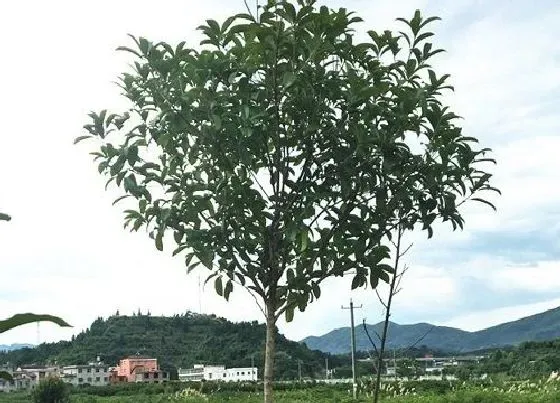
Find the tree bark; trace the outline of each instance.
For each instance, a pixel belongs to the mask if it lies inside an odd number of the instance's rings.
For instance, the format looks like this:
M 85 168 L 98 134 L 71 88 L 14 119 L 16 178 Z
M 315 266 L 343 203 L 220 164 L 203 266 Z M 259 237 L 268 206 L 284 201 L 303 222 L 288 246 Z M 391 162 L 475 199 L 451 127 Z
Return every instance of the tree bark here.
M 275 312 L 271 304 L 267 304 L 266 311 L 266 334 L 265 357 L 264 380 L 264 403 L 273 403 L 274 401 L 273 391 L 274 375 L 275 340 L 276 332 L 276 321 Z

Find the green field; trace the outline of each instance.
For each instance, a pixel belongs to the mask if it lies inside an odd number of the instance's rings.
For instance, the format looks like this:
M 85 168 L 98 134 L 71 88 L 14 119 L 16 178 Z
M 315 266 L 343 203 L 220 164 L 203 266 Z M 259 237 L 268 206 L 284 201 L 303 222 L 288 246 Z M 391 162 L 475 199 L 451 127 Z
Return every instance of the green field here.
M 526 381 L 498 385 L 433 383 L 423 384 L 417 383 L 418 389 L 414 386 L 409 384 L 392 385 L 384 390 L 382 402 L 405 403 L 552 403 L 560 402 L 560 388 L 557 383 L 549 383 L 542 381 L 532 382 Z M 118 393 L 111 396 L 97 396 L 76 391 L 71 397 L 71 403 L 161 403 L 165 402 L 210 403 L 226 402 L 235 403 L 259 403 L 263 401 L 262 392 L 254 392 L 215 389 L 202 394 L 195 389 L 191 389 L 175 392 L 153 393 L 154 389 L 138 390 L 125 389 L 117 390 L 106 389 L 99 394 L 110 393 Z M 276 392 L 276 402 L 281 403 L 328 402 L 342 403 L 359 402 L 372 402 L 371 395 L 365 390 L 357 401 L 353 400 L 349 391 L 336 386 L 316 385 L 298 390 L 281 390 Z M 0 403 L 26 403 L 31 401 L 30 395 L 21 393 L 0 394 Z

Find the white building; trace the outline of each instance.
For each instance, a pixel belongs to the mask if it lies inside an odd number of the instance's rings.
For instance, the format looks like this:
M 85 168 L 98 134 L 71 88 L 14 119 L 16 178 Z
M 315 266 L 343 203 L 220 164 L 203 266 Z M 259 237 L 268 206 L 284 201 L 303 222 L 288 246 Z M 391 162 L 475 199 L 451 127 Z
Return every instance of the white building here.
M 62 367 L 62 375 L 61 379 L 65 382 L 77 387 L 86 385 L 93 386 L 106 386 L 110 384 L 109 379 L 109 367 L 102 363 L 98 362 L 96 363 L 92 363 L 85 365 L 73 365 Z
M 252 368 L 232 368 L 226 369 L 224 365 L 207 365 L 197 364 L 191 369 L 179 369 L 178 374 L 179 380 L 184 382 L 189 381 L 202 381 L 200 380 L 215 381 L 234 382 L 243 381 L 256 381 L 258 378 L 258 371 L 256 367 Z
M 60 368 L 56 367 L 37 367 L 34 366 L 30 367 L 26 367 L 18 368 L 14 373 L 14 378 L 22 380 L 22 385 L 27 385 L 29 382 L 31 387 L 35 387 L 43 380 L 47 378 L 54 377 L 61 377 Z M 28 378 L 31 381 L 27 382 Z

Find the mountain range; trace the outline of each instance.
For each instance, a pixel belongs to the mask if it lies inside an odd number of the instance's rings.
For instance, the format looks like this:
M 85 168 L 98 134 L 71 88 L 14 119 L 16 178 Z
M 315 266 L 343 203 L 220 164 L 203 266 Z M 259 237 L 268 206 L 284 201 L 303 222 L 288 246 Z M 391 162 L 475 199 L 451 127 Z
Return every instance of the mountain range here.
M 471 332 L 451 327 L 433 325 L 426 323 L 422 323 L 407 325 L 401 325 L 391 322 L 388 329 L 387 349 L 405 349 L 413 345 L 424 345 L 431 349 L 443 351 L 460 353 L 516 345 L 526 341 L 542 341 L 555 339 L 560 337 L 560 306 L 553 309 L 517 320 L 490 327 L 483 330 Z M 321 336 L 309 336 L 302 340 L 310 349 L 333 354 L 341 354 L 350 352 L 350 327 L 342 327 Z M 359 352 L 373 349 L 363 325 L 355 326 L 356 348 Z M 373 341 L 377 342 L 376 334 L 382 334 L 383 322 L 372 325 L 368 324 L 367 329 Z

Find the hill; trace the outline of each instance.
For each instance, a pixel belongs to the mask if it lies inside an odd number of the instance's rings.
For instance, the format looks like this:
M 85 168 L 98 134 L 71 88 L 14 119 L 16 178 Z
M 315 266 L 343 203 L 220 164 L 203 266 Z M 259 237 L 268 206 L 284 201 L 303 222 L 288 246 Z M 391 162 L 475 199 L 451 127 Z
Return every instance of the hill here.
M 432 325 L 425 323 L 402 325 L 390 322 L 389 328 L 387 349 L 402 349 L 417 343 L 435 349 L 450 352 L 466 352 L 489 349 L 519 344 L 528 341 L 543 341 L 550 340 L 560 337 L 560 308 L 556 308 L 541 313 L 474 332 L 469 332 L 456 328 Z M 349 327 L 334 330 L 322 336 L 310 336 L 301 341 L 311 348 L 334 354 L 346 353 L 350 351 L 349 334 Z M 356 344 L 357 350 L 370 350 L 372 347 L 362 326 L 356 326 Z M 374 325 L 367 325 L 370 335 L 375 339 L 375 332 L 381 334 L 382 322 Z
M 53 363 L 64 364 L 83 364 L 94 360 L 97 356 L 110 365 L 114 365 L 123 357 L 139 353 L 156 357 L 163 368 L 172 371 L 180 367 L 187 368 L 197 363 L 214 363 L 229 366 L 250 366 L 252 354 L 261 374 L 264 357 L 265 325 L 254 322 L 233 323 L 214 315 L 200 315 L 189 312 L 183 315 L 176 315 L 172 317 L 159 317 L 147 315 L 123 316 L 112 316 L 107 319 L 99 318 L 93 322 L 89 328 L 69 341 L 42 344 L 32 349 L 28 348 L 4 353 L 0 353 L 0 362 L 9 362 L 16 365 Z M 312 376 L 316 373 L 322 373 L 326 355 L 318 351 L 312 351 L 300 343 L 288 340 L 282 335 L 278 333 L 276 368 L 279 379 L 292 379 L 297 376 L 298 360 L 303 361 L 302 372 L 304 376 Z M 332 361 L 336 362 L 336 357 L 331 357 Z

